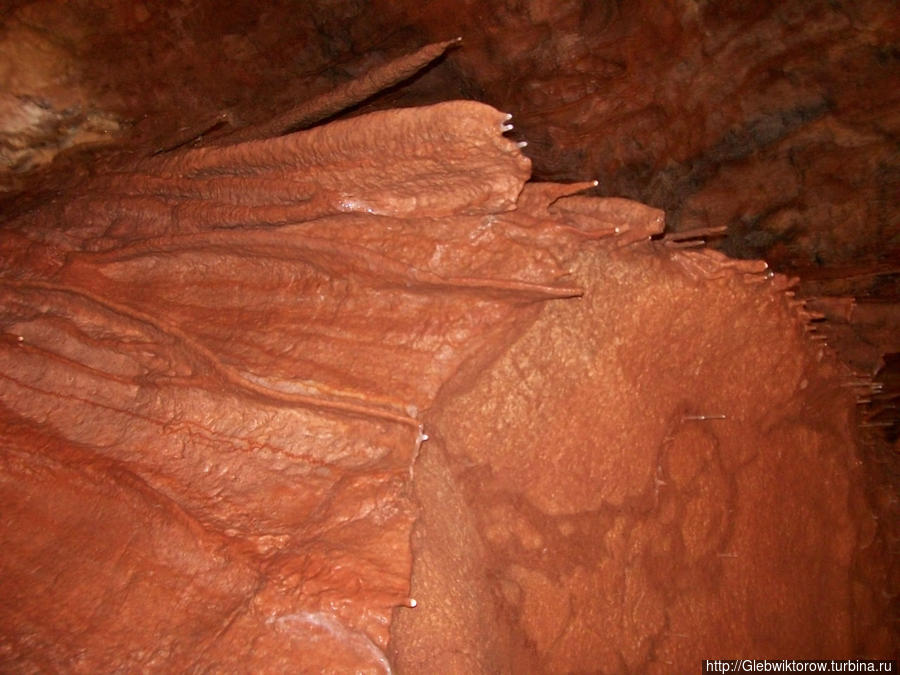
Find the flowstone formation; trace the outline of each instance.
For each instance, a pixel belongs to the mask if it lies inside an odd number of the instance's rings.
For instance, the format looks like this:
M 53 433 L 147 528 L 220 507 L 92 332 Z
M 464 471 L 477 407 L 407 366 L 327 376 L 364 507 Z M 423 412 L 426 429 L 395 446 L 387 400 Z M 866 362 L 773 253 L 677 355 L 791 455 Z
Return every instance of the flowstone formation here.
M 857 484 L 849 375 L 816 338 L 810 314 L 790 293 L 790 281 L 755 261 L 736 261 L 702 247 L 703 231 L 665 235 L 663 212 L 629 200 L 579 196 L 595 183 L 530 183 L 530 162 L 507 134 L 510 116 L 471 100 L 376 112 L 295 132 L 401 79 L 452 43 L 427 48 L 332 96 L 260 126 L 105 165 L 48 202 L 4 225 L 0 263 L 0 451 L 0 597 L 0 661 L 6 669 L 71 671 L 444 672 L 686 671 L 717 655 L 807 658 L 882 656 L 891 645 L 878 594 L 857 563 L 876 527 Z

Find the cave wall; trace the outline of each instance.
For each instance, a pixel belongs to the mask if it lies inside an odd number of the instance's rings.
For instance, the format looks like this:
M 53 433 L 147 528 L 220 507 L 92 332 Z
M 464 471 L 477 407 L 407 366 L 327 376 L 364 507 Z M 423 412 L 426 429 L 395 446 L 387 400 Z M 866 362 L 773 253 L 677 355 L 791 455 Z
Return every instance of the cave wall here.
M 423 44 L 463 36 L 465 45 L 411 87 L 383 95 L 375 105 L 433 102 L 451 97 L 474 98 L 513 113 L 538 179 L 598 179 L 598 193 L 632 198 L 665 209 L 671 230 L 727 225 L 726 252 L 739 257 L 763 257 L 782 268 L 826 266 L 876 260 L 897 247 L 895 138 L 898 79 L 895 18 L 883 2 L 766 2 L 739 9 L 727 3 L 503 2 L 483 3 L 311 3 L 301 12 L 290 3 L 240 4 L 213 8 L 203 3 L 58 3 L 16 2 L 4 11 L 5 88 L 7 96 L 40 105 L 65 127 L 68 116 L 93 114 L 156 127 L 167 136 L 202 131 L 225 115 L 229 125 L 255 122 L 361 73 L 389 57 Z
M 744 9 L 720 2 L 622 3 L 615 2 L 363 3 L 350 1 L 305 3 L 302 12 L 292 2 L 232 3 L 226 8 L 202 2 L 104 3 L 15 0 L 3 8 L 2 137 L 4 171 L 0 173 L 7 213 L 19 207 L 28 176 L 63 150 L 112 142 L 116 149 L 162 150 L 269 120 L 272 115 L 324 93 L 426 43 L 462 37 L 464 43 L 428 70 L 342 114 L 461 98 L 483 101 L 516 115 L 515 139 L 525 141 L 538 180 L 599 180 L 594 195 L 628 197 L 666 210 L 669 231 L 725 227 L 724 235 L 710 237 L 710 244 L 734 257 L 766 259 L 776 270 L 799 277 L 805 297 L 829 296 L 856 303 L 853 308 L 825 306 L 838 344 L 853 367 L 868 376 L 882 369 L 882 384 L 897 377 L 881 356 L 900 352 L 889 326 L 896 325 L 898 239 L 896 134 L 898 89 L 897 20 L 884 2 L 763 2 Z M 32 192 L 49 180 L 30 181 Z M 78 162 L 59 173 L 83 170 Z
M 83 609 L 113 578 L 122 590 L 148 557 L 168 582 L 133 587 L 119 611 L 174 636 L 147 666 L 176 662 L 201 642 L 211 663 L 287 664 L 304 644 L 370 667 L 434 668 L 434 654 L 466 654 L 451 666 L 476 671 L 538 663 L 549 672 L 582 669 L 597 659 L 620 671 L 687 663 L 714 641 L 767 655 L 885 655 L 896 594 L 897 304 L 897 18 L 880 2 L 695 3 L 306 3 L 116 3 L 16 1 L 2 7 L 0 99 L 8 373 L 42 371 L 47 385 L 108 406 L 124 399 L 161 425 L 174 410 L 188 417 L 171 434 L 189 453 L 174 464 L 139 457 L 176 451 L 119 438 L 46 401 L 36 414 L 33 390 L 6 389 L 4 435 L 17 523 L 50 522 L 38 540 L 24 524 L 8 528 L 3 541 L 28 555 L 6 570 L 18 589 L 37 577 L 46 610 L 64 579 L 70 611 L 49 621 L 34 604 L 33 633 L 17 631 L 11 658 L 47 653 L 56 636 L 65 635 L 56 663 L 86 644 L 93 655 L 127 642 L 134 656 L 146 647 L 111 623 L 85 627 Z M 407 273 L 373 260 L 397 257 L 440 278 L 414 277 L 430 294 L 443 279 L 500 275 L 560 297 L 545 304 L 521 285 L 480 300 L 474 320 L 450 299 L 389 296 L 375 306 L 407 308 L 409 335 L 417 317 L 441 317 L 443 337 L 408 351 L 419 355 L 397 371 L 388 355 L 339 352 L 310 328 L 291 339 L 313 355 L 293 367 L 284 343 L 280 362 L 246 345 L 289 335 L 296 306 L 270 281 L 224 313 L 220 287 L 251 289 L 261 266 L 308 291 L 333 287 L 337 241 L 349 234 L 374 253 L 351 270 L 382 291 Z M 357 137 L 356 162 L 387 162 L 381 134 L 426 144 L 447 183 L 406 204 L 346 165 L 273 189 L 281 165 L 259 166 L 258 184 L 214 186 L 217 149 L 302 128 L 456 98 L 480 100 L 514 116 L 502 139 L 506 159 L 489 171 L 459 147 L 494 148 L 475 124 L 457 132 L 453 115 L 417 113 L 407 126 Z M 357 481 L 314 479 L 328 509 L 299 500 L 276 475 L 285 461 L 267 457 L 227 464 L 250 482 L 223 489 L 194 477 L 211 457 L 230 452 L 242 420 L 261 417 L 282 428 L 282 436 L 244 431 L 246 447 L 286 447 L 304 425 L 318 429 L 313 446 L 337 476 L 353 454 L 371 462 Z M 555 224 L 546 232 L 521 222 L 474 252 L 451 232 L 482 237 L 481 212 L 499 229 L 509 208 Z M 309 571 L 339 549 L 349 562 L 383 556 L 354 583 L 334 572 L 310 587 Z M 59 359 L 95 364 L 112 359 L 119 390 L 91 399 L 107 385 L 67 375 Z M 250 384 L 328 401 L 338 406 L 313 422 Z M 167 611 L 141 616 L 170 586 L 179 589 L 181 607 L 210 601 L 214 609 L 171 624 Z M 582 198 L 514 193 L 529 176 L 546 181 L 581 181 Z M 71 516 L 97 497 L 126 548 L 95 538 L 95 521 Z M 450 219 L 439 249 L 456 252 L 429 269 L 431 230 L 408 219 Z M 380 294 L 363 294 L 351 303 L 345 330 L 367 345 L 365 309 Z M 513 191 L 474 202 L 452 167 Z M 376 423 L 345 420 L 358 396 L 398 419 Z M 687 249 L 704 243 L 735 258 L 764 258 L 780 276 Z M 116 341 L 137 331 L 160 356 L 122 355 Z M 350 535 L 339 524 L 371 491 L 380 496 Z M 96 551 L 73 568 L 61 557 L 35 577 L 34 566 L 57 551 Z M 328 438 L 379 438 L 373 446 L 335 453 Z M 704 399 L 706 371 L 741 384 Z M 368 217 L 393 217 L 403 234 L 372 234 Z M 197 289 L 185 307 L 165 288 L 173 277 Z M 56 372 L 23 360 L 26 348 L 52 352 Z M 745 621 L 732 626 L 716 605 L 735 597 Z M 299 272 L 272 248 L 287 247 L 319 272 Z M 51 513 L 31 496 L 67 485 Z M 169 537 L 186 553 L 175 561 L 153 557 Z M 194 188 L 178 187 L 189 157 L 199 159 Z M 146 240 L 187 235 L 197 240 L 163 250 Z M 665 238 L 659 215 L 607 197 L 631 198 L 665 211 Z M 228 278 L 202 280 L 228 250 Z M 356 583 L 375 590 L 345 601 L 341 589 Z M 291 555 L 300 540 L 320 547 L 299 560 Z M 66 288 L 77 288 L 87 309 L 73 310 Z M 237 226 L 251 231 L 244 238 L 208 233 Z M 231 654 L 227 645 L 243 639 L 260 646 Z M 296 315 L 302 324 L 321 319 L 321 307 Z M 607 641 L 584 641 L 596 625 L 604 625 Z M 791 643 L 777 628 L 802 624 Z M 417 47 L 463 37 L 423 55 Z M 196 450 L 191 428 L 211 436 Z M 237 616 L 220 642 L 222 616 Z M 466 348 L 464 330 L 486 337 Z M 605 606 L 584 600 L 622 594 Z

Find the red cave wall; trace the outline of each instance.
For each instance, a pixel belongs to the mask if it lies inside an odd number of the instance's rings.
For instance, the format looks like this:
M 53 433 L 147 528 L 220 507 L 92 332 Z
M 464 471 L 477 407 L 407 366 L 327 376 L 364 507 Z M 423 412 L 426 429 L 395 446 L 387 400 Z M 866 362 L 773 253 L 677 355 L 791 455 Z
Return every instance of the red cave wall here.
M 13 672 L 184 671 L 259 672 L 690 672 L 705 658 L 896 658 L 897 250 L 897 19 L 885 3 L 504 3 L 97 3 L 18 0 L 0 8 L 0 205 L 0 374 L 0 665 Z

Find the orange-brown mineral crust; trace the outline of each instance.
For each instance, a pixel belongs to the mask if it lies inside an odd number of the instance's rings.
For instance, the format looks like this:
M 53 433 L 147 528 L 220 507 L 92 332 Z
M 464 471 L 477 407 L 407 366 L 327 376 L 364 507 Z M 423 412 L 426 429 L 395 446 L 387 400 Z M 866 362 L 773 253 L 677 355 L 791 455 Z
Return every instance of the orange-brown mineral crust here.
M 275 138 L 173 152 L 120 164 L 4 227 L 0 263 L 0 664 L 4 670 L 76 672 L 690 672 L 706 657 L 819 658 L 885 654 L 891 643 L 876 594 L 855 567 L 875 528 L 859 489 L 851 428 L 854 400 L 831 353 L 809 337 L 805 309 L 792 299 L 785 278 L 663 236 L 662 212 L 627 200 L 576 196 L 587 184 L 529 183 L 530 163 L 504 134 L 508 116 L 480 103 L 457 101 L 426 107 L 378 112 Z

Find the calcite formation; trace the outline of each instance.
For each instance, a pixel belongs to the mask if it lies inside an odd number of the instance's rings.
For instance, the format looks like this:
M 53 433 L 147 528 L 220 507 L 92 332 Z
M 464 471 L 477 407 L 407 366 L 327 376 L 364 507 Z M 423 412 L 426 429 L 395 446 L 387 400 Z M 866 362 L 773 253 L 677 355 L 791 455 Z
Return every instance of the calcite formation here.
M 856 577 L 855 556 L 869 544 L 874 525 L 856 483 L 846 373 L 811 335 L 810 316 L 764 263 L 731 261 L 684 236 L 664 236 L 663 212 L 628 200 L 578 196 L 593 184 L 529 183 L 530 163 L 507 133 L 510 117 L 480 102 L 454 101 L 427 107 L 378 112 L 287 135 L 171 152 L 118 164 L 5 226 L 0 272 L 2 463 L 0 475 L 0 657 L 5 669 L 66 671 L 445 672 L 685 671 L 716 655 L 846 657 L 883 650 L 891 639 L 877 611 L 877 590 Z

